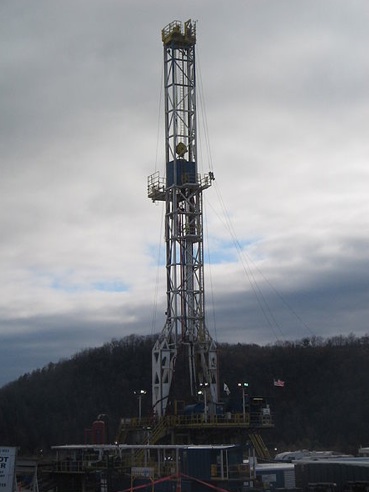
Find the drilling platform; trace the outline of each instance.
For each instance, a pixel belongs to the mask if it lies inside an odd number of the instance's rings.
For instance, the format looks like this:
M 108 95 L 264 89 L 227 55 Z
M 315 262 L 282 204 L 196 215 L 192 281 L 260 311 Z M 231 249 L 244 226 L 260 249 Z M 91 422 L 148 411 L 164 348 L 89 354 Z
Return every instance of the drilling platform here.
M 148 198 L 165 203 L 166 286 L 166 317 L 164 326 L 152 350 L 152 424 L 150 428 L 150 443 L 178 444 L 183 443 L 225 443 L 251 440 L 262 456 L 267 458 L 268 452 L 259 433 L 260 428 L 272 426 L 270 410 L 262 397 L 245 400 L 245 389 L 243 388 L 243 407 L 241 412 L 230 412 L 220 397 L 218 357 L 217 347 L 206 326 L 205 313 L 203 225 L 203 192 L 211 186 L 214 179 L 213 172 L 201 176 L 198 171 L 196 85 L 196 23 L 188 19 L 188 22 L 173 21 L 162 30 L 164 65 L 165 131 L 165 176 L 155 173 L 148 178 Z M 122 419 L 117 442 L 141 442 L 139 429 L 135 429 L 131 419 Z
M 141 391 L 136 395 L 139 401 L 139 417 L 121 418 L 114 445 L 105 443 L 104 421 L 100 419 L 93 423 L 91 444 L 54 447 L 59 456 L 52 474 L 57 480 L 59 492 L 78 490 L 94 490 L 98 479 L 103 491 L 130 490 L 139 489 L 166 490 L 166 481 L 170 482 L 171 491 L 185 485 L 188 492 L 212 488 L 224 492 L 224 487 L 235 492 L 251 487 L 256 474 L 251 456 L 269 460 L 270 455 L 261 435 L 263 430 L 273 427 L 271 410 L 263 397 L 249 397 L 245 383 L 241 383 L 242 405 L 232 408 L 227 405 L 227 398 L 221 398 L 217 345 L 209 333 L 205 318 L 203 223 L 203 192 L 211 186 L 214 179 L 213 172 L 201 176 L 198 171 L 196 90 L 196 22 L 173 21 L 162 30 L 164 61 L 165 121 L 165 176 L 155 173 L 148 177 L 148 197 L 154 202 L 165 202 L 166 284 L 166 309 L 164 326 L 152 350 L 152 413 L 148 416 L 141 415 L 141 398 L 147 392 Z M 229 389 L 223 384 L 222 396 Z

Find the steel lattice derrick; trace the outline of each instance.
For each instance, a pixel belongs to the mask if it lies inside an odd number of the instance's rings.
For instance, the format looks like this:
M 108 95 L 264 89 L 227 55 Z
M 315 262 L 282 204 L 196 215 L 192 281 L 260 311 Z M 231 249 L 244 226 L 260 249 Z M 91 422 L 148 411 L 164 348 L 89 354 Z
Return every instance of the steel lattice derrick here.
M 162 30 L 164 49 L 165 126 L 166 174 L 165 181 L 157 175 L 149 176 L 148 191 L 150 199 L 165 201 L 165 232 L 166 254 L 167 294 L 166 323 L 153 349 L 152 358 L 153 410 L 161 417 L 168 412 L 168 403 L 174 390 L 174 374 L 187 366 L 189 396 L 194 402 L 198 397 L 199 385 L 206 386 L 206 400 L 209 404 L 209 413 L 215 412 L 215 408 L 218 401 L 218 379 L 216 346 L 205 326 L 203 229 L 202 208 L 202 192 L 211 185 L 211 177 L 198 175 L 197 166 L 196 95 L 195 60 L 196 24 L 188 20 L 184 25 L 177 20 Z M 182 366 L 176 365 L 177 358 Z M 184 351 L 188 354 L 183 358 Z

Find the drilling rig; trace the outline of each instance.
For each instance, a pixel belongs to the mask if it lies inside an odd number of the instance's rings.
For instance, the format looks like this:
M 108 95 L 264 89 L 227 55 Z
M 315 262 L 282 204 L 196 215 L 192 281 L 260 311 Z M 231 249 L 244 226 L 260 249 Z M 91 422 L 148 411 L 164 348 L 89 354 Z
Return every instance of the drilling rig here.
M 181 490 L 181 479 L 185 478 L 185 490 L 196 491 L 212 489 L 224 491 L 256 490 L 248 487 L 256 477 L 255 459 L 251 460 L 251 452 L 264 459 L 271 459 L 260 432 L 265 429 L 273 427 L 270 409 L 264 398 L 249 396 L 246 392 L 247 383 L 238 383 L 242 392 L 242 405 L 235 405 L 220 396 L 217 347 L 206 326 L 205 317 L 203 231 L 203 191 L 210 187 L 214 178 L 212 172 L 202 176 L 198 172 L 195 53 L 196 37 L 196 23 L 190 20 L 184 23 L 175 20 L 163 29 L 165 108 L 165 178 L 156 173 L 148 177 L 148 197 L 165 203 L 166 284 L 166 317 L 164 326 L 152 350 L 152 413 L 142 416 L 142 398 L 148 393 L 144 390 L 134 392 L 138 400 L 138 417 L 122 418 L 114 444 L 105 444 L 105 415 L 100 415 L 86 434 L 92 442 L 81 445 L 56 446 L 58 457 L 50 475 L 59 490 L 122 490 L 150 489 L 155 490 Z M 139 486 L 133 487 L 136 479 Z
M 202 192 L 211 185 L 213 175 L 199 176 L 198 171 L 197 156 L 195 51 L 196 37 L 196 24 L 191 21 L 184 22 L 184 26 L 178 21 L 174 21 L 162 30 L 164 54 L 165 123 L 166 177 L 161 179 L 157 173 L 148 178 L 148 196 L 154 201 L 159 200 L 165 202 L 165 230 L 167 297 L 166 323 L 152 351 L 152 402 L 154 412 L 160 417 L 172 412 L 173 399 L 176 395 L 175 366 L 181 361 L 182 370 L 186 368 L 188 388 L 181 386 L 181 393 L 194 402 L 198 399 L 200 390 L 207 403 L 209 416 L 215 414 L 218 401 L 218 370 L 216 346 L 207 329 L 205 322 L 204 289 L 204 273 Z
M 244 397 L 242 412 L 227 413 L 219 397 L 219 380 L 217 347 L 207 328 L 205 320 L 203 226 L 203 191 L 210 187 L 214 178 L 213 172 L 201 176 L 198 171 L 195 50 L 196 40 L 196 23 L 188 19 L 188 22 L 173 21 L 162 30 L 164 62 L 165 119 L 165 158 L 166 174 L 162 178 L 158 172 L 148 177 L 148 197 L 154 201 L 163 201 L 165 206 L 166 284 L 166 319 L 162 330 L 152 350 L 152 400 L 153 420 L 149 427 L 151 435 L 140 440 L 139 435 L 147 436 L 147 432 L 137 431 L 134 438 L 129 439 L 130 430 L 135 427 L 133 419 L 122 419 L 117 442 L 148 442 L 193 443 L 230 442 L 240 440 L 240 432 L 244 430 L 244 439 L 251 439 L 259 448 L 259 454 L 266 453 L 266 449 L 257 431 L 262 427 L 272 427 L 268 404 L 262 399 L 255 398 L 246 406 Z M 140 417 L 137 428 L 145 428 Z

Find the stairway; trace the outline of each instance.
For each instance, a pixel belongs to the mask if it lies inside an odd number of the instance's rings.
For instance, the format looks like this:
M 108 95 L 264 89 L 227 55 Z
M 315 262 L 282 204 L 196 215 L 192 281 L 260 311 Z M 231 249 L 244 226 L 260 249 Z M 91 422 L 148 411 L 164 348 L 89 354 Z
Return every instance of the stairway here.
M 142 445 L 154 445 L 166 434 L 167 428 L 167 417 L 162 417 L 152 429 L 145 439 Z M 144 462 L 145 452 L 145 448 L 135 450 L 133 459 L 135 464 L 138 466 Z
M 158 441 L 166 434 L 167 430 L 167 418 L 165 417 L 161 417 L 151 431 L 146 443 L 147 444 L 157 444 Z
M 264 442 L 261 435 L 257 432 L 254 431 L 249 433 L 249 437 L 251 442 L 254 447 L 256 454 L 259 458 L 266 460 L 270 460 L 271 456 L 269 451 Z

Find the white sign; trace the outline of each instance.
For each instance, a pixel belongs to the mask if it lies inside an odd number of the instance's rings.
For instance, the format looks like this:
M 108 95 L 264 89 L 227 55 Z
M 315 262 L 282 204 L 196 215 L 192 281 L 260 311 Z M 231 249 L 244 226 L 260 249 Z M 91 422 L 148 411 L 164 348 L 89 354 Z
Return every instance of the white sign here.
M 152 467 L 133 467 L 132 466 L 131 471 L 132 476 L 137 477 L 142 477 L 149 478 L 154 476 L 154 468 Z M 0 491 L 1 492 L 1 488 Z
M 272 473 L 270 474 L 266 474 L 262 475 L 262 481 L 264 484 L 268 484 L 275 483 L 277 481 L 277 477 L 276 474 L 272 474 Z
M 0 447 L 0 492 L 12 492 L 14 487 L 15 477 L 15 469 L 16 451 L 15 447 Z

